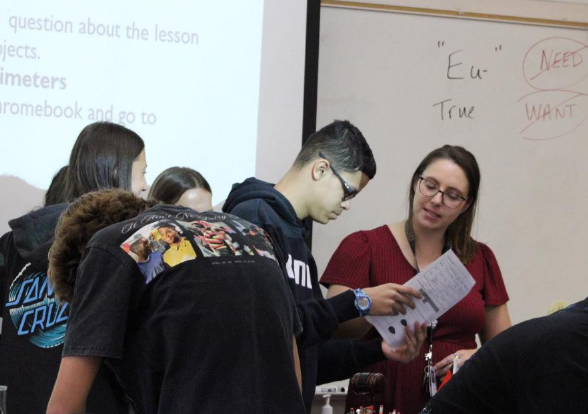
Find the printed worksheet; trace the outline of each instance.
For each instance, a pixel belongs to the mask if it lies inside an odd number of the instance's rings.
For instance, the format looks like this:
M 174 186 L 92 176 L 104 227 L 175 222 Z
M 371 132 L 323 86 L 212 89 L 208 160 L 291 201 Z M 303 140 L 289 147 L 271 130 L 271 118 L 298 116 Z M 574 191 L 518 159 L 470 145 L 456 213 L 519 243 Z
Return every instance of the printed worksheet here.
M 413 299 L 417 308 L 413 309 L 407 308 L 407 315 L 387 316 L 366 316 L 366 320 L 376 328 L 384 340 L 394 349 L 404 344 L 405 326 L 410 326 L 413 330 L 415 322 L 431 324 L 429 323 L 438 318 L 467 295 L 474 285 L 475 281 L 453 251 L 449 250 L 423 271 L 416 275 L 405 284 L 418 290 L 423 296 L 423 300 Z

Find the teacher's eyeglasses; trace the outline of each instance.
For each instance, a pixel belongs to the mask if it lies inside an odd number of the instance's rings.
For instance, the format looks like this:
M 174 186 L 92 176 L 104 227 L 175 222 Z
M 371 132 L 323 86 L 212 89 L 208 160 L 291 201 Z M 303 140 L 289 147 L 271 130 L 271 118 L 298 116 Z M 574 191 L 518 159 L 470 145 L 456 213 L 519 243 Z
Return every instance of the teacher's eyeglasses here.
M 443 194 L 442 195 L 442 201 L 444 205 L 450 208 L 455 209 L 461 206 L 462 203 L 468 199 L 465 198 L 460 194 L 453 190 L 449 190 L 441 191 L 439 185 L 434 181 L 428 178 L 420 176 L 419 179 L 419 191 L 424 195 L 428 197 L 433 197 L 439 193 Z
M 353 198 L 358 194 L 359 190 L 355 187 L 346 182 L 338 172 L 332 165 L 329 159 L 324 156 L 322 152 L 319 151 L 318 155 L 322 158 L 329 162 L 329 166 L 334 175 L 340 180 L 343 190 L 344 194 L 342 200 L 343 201 L 347 201 Z

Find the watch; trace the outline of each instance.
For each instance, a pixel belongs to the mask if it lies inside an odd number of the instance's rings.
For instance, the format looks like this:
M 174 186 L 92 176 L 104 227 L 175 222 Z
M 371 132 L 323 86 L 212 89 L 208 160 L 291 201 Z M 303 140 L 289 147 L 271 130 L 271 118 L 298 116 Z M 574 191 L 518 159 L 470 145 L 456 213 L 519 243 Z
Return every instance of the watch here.
M 353 291 L 355 295 L 355 299 L 354 303 L 356 308 L 358 311 L 360 316 L 365 316 L 369 314 L 372 305 L 372 301 L 370 297 L 361 289 L 354 289 Z

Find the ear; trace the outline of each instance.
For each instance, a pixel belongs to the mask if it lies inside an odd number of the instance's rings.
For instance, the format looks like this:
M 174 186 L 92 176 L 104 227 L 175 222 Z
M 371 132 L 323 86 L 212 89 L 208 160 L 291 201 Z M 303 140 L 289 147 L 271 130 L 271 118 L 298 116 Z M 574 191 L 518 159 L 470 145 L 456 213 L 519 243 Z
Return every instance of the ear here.
M 370 179 L 366 174 L 362 172 L 360 181 L 359 190 L 360 191 L 364 189 L 370 181 Z
M 472 203 L 472 200 L 470 199 L 468 199 L 462 209 L 461 214 L 467 211 L 470 207 Z
M 329 168 L 329 162 L 323 159 L 318 159 L 312 164 L 312 168 L 311 172 L 313 181 L 318 181 L 322 179 L 325 175 Z

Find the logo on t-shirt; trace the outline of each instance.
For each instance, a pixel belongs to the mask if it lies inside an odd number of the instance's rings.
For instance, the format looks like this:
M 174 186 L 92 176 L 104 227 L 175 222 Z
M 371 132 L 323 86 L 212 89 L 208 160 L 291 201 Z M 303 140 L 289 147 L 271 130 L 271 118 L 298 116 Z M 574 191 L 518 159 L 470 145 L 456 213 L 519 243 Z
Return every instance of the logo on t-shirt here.
M 286 268 L 288 276 L 290 279 L 294 280 L 295 284 L 312 290 L 312 285 L 311 274 L 309 266 L 303 261 L 293 259 L 292 255 L 288 254 L 288 260 L 286 264 Z
M 231 220 L 224 216 L 222 221 L 220 217 L 201 216 L 195 213 L 185 218 L 187 213 L 183 212 L 182 220 L 158 220 L 146 225 L 142 222 L 142 226 L 123 242 L 120 247 L 135 260 L 147 284 L 165 270 L 176 266 L 188 261 L 205 258 L 229 258 L 237 256 L 261 256 L 276 260 L 271 242 L 260 228 L 235 218 Z
M 67 303 L 61 304 L 55 298 L 53 289 L 45 272 L 27 271 L 30 266 L 29 262 L 21 271 L 10 286 L 8 301 L 5 305 L 9 312 L 12 321 L 17 331 L 17 335 L 27 337 L 29 341 L 37 347 L 50 348 L 63 344 L 65 335 L 67 318 Z

